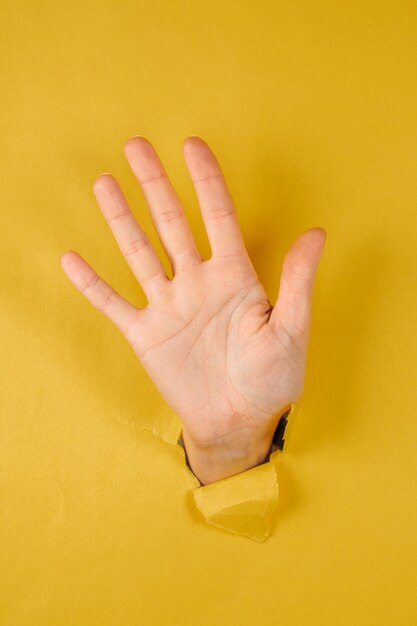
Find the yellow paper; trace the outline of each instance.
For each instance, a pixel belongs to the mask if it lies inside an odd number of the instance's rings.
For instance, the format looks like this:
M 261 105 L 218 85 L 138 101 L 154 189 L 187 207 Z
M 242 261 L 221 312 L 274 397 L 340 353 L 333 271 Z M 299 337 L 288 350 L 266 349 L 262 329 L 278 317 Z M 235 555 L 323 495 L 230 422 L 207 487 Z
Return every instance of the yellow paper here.
M 0 626 L 277 626 L 410 626 L 417 616 L 417 473 L 416 296 L 417 100 L 417 4 L 413 1 L 330 0 L 280 2 L 161 0 L 76 0 L 69 2 L 2 0 L 0 15 L 1 98 L 0 103 L 0 238 Z M 138 308 L 148 304 L 101 213 L 93 193 L 94 180 L 103 171 L 111 172 L 121 185 L 134 214 L 150 238 L 170 277 L 170 264 L 159 241 L 142 194 L 123 154 L 123 142 L 139 133 L 154 143 L 181 199 L 202 257 L 211 255 L 194 190 L 182 156 L 182 142 L 187 135 L 203 136 L 219 158 L 233 197 L 249 255 L 272 304 L 276 302 L 283 259 L 300 234 L 316 225 L 326 229 L 327 239 L 315 282 L 305 382 L 289 453 L 277 454 L 278 499 L 267 541 L 259 542 L 208 524 L 198 507 L 184 470 L 184 451 L 175 443 L 180 425 L 120 332 L 78 293 L 63 272 L 58 259 L 67 250 L 77 250 L 107 282 Z
M 229 532 L 245 536 L 260 542 L 264 541 L 268 536 L 272 522 L 272 515 L 278 502 L 278 483 L 275 467 L 272 459 L 270 462 L 257 466 L 246 471 L 201 487 L 194 488 L 193 494 L 196 505 L 208 523 Z M 277 450 L 271 457 L 279 454 Z

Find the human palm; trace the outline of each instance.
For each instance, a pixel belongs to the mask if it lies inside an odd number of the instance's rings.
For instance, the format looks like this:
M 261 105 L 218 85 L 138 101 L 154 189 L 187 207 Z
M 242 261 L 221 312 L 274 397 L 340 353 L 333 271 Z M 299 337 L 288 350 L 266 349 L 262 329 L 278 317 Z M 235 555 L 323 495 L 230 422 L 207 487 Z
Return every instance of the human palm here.
M 184 143 L 184 156 L 195 187 L 212 252 L 212 257 L 204 261 L 199 253 L 179 199 L 152 144 L 146 138 L 135 136 L 125 144 L 125 154 L 146 198 L 153 222 L 172 266 L 173 276 L 170 280 L 149 239 L 133 216 L 117 182 L 110 174 L 102 174 L 95 181 L 94 194 L 124 256 L 145 293 L 149 304 L 143 308 L 136 308 L 123 298 L 94 271 L 82 257 L 71 250 L 61 256 L 62 267 L 76 287 L 122 331 L 165 400 L 181 419 L 188 439 L 199 445 L 247 441 L 273 432 L 281 413 L 301 395 L 304 382 L 313 282 L 325 239 L 325 230 L 314 228 L 302 234 L 289 250 L 284 260 L 277 303 L 272 306 L 260 282 L 245 247 L 233 202 L 217 160 L 206 142 L 197 137 L 188 137 Z

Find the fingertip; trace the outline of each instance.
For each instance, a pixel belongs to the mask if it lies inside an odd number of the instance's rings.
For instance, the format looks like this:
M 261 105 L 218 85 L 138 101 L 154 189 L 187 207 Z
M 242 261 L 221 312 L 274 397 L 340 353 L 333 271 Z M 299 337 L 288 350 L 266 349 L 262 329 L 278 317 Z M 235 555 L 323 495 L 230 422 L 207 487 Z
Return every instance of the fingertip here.
M 60 264 L 63 270 L 64 268 L 64 271 L 67 267 L 67 264 L 72 251 L 68 250 L 70 251 L 65 251 L 64 253 L 60 255 Z
M 148 144 L 150 143 L 148 139 L 141 135 L 133 135 L 126 140 L 123 147 L 125 154 L 129 153 L 130 151 L 139 145 L 144 142 Z
M 188 149 L 188 147 L 192 147 L 194 145 L 200 144 L 205 144 L 205 141 L 200 137 L 196 135 L 189 135 L 184 138 L 183 143 L 183 149 Z
M 68 255 L 72 252 L 70 250 L 66 251 L 60 255 L 60 261 L 61 265 L 66 262 L 65 261 L 67 256 Z
M 321 227 L 315 227 L 311 229 L 310 228 L 310 232 L 315 233 L 314 236 L 314 243 L 316 244 L 318 243 L 320 247 L 324 246 L 325 240 L 326 242 L 327 233 L 325 229 Z
M 97 176 L 93 183 L 93 190 L 95 194 L 99 191 L 104 188 L 109 180 L 115 180 L 113 176 L 110 172 L 103 172 Z
M 60 263 L 63 270 L 67 273 L 71 268 L 74 264 L 74 260 L 75 262 L 79 257 L 78 253 L 76 251 L 72 250 L 66 250 L 60 257 Z

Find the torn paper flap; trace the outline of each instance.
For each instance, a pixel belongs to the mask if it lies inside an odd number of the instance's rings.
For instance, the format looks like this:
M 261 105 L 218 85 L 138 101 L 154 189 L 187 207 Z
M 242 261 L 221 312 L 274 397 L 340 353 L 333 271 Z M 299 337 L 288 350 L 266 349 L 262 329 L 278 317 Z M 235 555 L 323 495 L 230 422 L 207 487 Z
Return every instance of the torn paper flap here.
M 273 513 L 277 505 L 278 499 L 278 484 L 275 464 L 271 460 L 266 463 L 206 485 L 194 488 L 192 494 L 197 507 L 208 523 L 228 532 L 244 536 L 259 542 L 265 541 L 269 534 L 271 529 Z M 191 473 L 187 467 L 186 471 Z M 272 453 L 271 458 L 276 454 Z

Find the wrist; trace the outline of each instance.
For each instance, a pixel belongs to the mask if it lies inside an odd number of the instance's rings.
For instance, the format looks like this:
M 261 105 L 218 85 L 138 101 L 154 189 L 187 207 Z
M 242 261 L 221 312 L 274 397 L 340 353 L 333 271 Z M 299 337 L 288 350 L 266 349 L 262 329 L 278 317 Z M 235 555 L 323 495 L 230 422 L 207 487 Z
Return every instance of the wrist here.
M 271 453 L 273 433 L 256 440 L 241 442 L 230 445 L 223 444 L 215 445 L 206 445 L 196 444 L 183 429 L 182 438 L 188 466 L 203 486 L 208 484 L 253 468 L 268 461 Z

